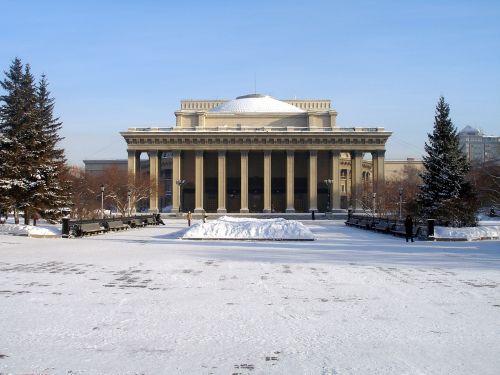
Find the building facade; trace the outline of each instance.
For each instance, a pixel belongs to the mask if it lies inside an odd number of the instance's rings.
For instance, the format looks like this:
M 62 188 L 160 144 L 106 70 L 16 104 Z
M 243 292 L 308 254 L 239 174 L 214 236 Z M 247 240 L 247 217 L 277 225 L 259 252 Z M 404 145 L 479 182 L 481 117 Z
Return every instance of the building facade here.
M 409 169 L 413 169 L 415 172 L 419 173 L 423 172 L 424 168 L 423 161 L 412 158 L 408 158 L 403 160 L 385 160 L 385 174 L 386 180 L 400 180 L 405 178 L 405 174 Z
M 280 101 L 264 95 L 254 94 L 239 97 L 233 100 L 181 100 L 181 109 L 175 112 L 176 124 L 175 128 L 131 128 L 121 133 L 127 143 L 129 176 L 131 183 L 139 173 L 141 153 L 148 153 L 151 187 L 150 210 L 159 211 L 159 192 L 160 160 L 165 153 L 172 156 L 172 210 L 191 210 L 197 213 L 212 212 L 224 213 L 273 212 L 302 212 L 340 210 L 350 207 L 360 209 L 364 188 L 369 180 L 371 188 L 375 193 L 384 182 L 385 144 L 391 133 L 381 128 L 337 128 L 336 123 L 337 112 L 332 109 L 330 100 L 290 100 Z M 347 189 L 350 193 L 347 202 L 342 203 L 342 196 L 347 197 Z M 371 161 L 362 157 L 371 153 Z
M 500 162 L 500 136 L 488 136 L 478 129 L 469 126 L 464 127 L 458 134 L 460 144 L 467 157 L 468 161 L 473 162 L 485 163 L 486 162 Z

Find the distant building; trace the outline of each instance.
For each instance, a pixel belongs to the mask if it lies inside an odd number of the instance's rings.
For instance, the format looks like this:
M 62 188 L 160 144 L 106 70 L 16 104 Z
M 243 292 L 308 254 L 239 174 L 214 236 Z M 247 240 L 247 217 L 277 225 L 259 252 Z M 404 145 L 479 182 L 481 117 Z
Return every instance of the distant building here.
M 418 171 L 418 172 L 422 172 L 424 168 L 423 161 L 421 160 L 416 160 L 412 158 L 408 158 L 404 160 L 385 160 L 385 172 L 386 180 L 398 180 L 404 177 L 405 172 L 408 168 L 412 168 Z
M 120 170 L 127 171 L 128 164 L 126 159 L 116 159 L 118 160 L 110 159 L 102 159 L 97 160 L 83 160 L 85 167 L 85 174 L 99 175 L 103 173 L 107 169 L 114 167 Z
M 487 136 L 480 130 L 467 125 L 463 130 L 458 133 L 460 145 L 466 154 L 468 161 L 482 163 L 495 161 L 500 162 L 500 136 Z

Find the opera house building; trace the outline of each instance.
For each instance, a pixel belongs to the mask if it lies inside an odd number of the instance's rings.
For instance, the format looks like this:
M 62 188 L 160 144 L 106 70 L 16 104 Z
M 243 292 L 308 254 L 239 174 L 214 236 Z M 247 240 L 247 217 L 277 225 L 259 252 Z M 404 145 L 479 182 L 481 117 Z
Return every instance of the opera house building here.
M 372 195 L 384 181 L 384 166 L 385 144 L 391 133 L 381 128 L 341 128 L 336 126 L 337 112 L 331 108 L 331 100 L 277 100 L 269 96 L 254 94 L 238 97 L 233 100 L 182 100 L 179 110 L 175 112 L 176 124 L 174 128 L 131 128 L 121 133 L 127 142 L 129 179 L 133 181 L 139 173 L 141 153 L 149 156 L 150 199 L 149 210 L 157 212 L 161 207 L 161 167 L 163 158 L 171 158 L 171 211 L 191 211 L 197 213 L 251 213 L 332 211 L 339 212 L 348 208 L 360 209 L 363 196 Z

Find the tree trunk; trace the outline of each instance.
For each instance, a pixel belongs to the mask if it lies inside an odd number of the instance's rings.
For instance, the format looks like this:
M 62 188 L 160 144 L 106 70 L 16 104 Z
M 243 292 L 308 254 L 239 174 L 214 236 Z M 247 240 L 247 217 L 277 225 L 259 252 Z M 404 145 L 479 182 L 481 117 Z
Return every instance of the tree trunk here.
M 19 213 L 17 209 L 18 208 L 14 208 L 14 220 L 15 224 L 19 224 Z
M 29 208 L 25 208 L 24 213 L 24 223 L 25 225 L 29 225 L 30 221 L 29 212 L 30 214 Z

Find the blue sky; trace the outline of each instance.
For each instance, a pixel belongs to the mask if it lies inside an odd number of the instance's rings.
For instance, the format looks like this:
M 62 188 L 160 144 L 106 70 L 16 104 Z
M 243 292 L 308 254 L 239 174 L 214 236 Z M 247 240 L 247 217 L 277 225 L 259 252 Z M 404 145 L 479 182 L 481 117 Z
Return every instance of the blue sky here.
M 269 94 L 278 99 L 305 98 L 331 99 L 338 115 L 338 126 L 382 126 L 394 133 L 387 146 L 387 158 L 421 157 L 428 132 L 432 131 L 434 108 L 440 95 L 444 95 L 451 107 L 451 118 L 459 129 L 467 125 L 479 127 L 489 134 L 500 134 L 500 1 L 178 1 L 36 1 L 0 0 L 3 16 L 0 37 L 0 70 L 5 71 L 16 56 L 29 63 L 36 74 L 46 73 L 56 102 L 56 112 L 64 123 L 64 145 L 69 162 L 80 165 L 83 158 L 126 158 L 126 146 L 119 132 L 135 126 L 173 126 L 180 99 L 227 99 L 253 92 L 255 76 L 258 92 Z

